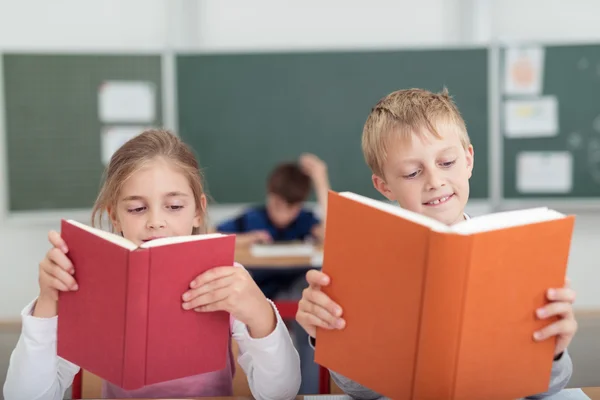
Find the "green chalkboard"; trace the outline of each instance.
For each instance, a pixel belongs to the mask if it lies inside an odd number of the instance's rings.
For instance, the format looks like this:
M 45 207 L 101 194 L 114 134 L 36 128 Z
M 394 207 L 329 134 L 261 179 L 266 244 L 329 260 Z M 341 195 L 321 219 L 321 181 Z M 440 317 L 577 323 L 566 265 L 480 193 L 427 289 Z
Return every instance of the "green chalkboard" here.
M 314 152 L 327 162 L 333 189 L 354 191 L 369 196 L 378 196 L 372 187 L 369 169 L 364 162 L 360 146 L 363 125 L 371 108 L 380 98 L 397 89 L 419 87 L 435 91 L 448 87 L 463 114 L 476 151 L 476 168 L 471 182 L 472 198 L 488 198 L 488 96 L 487 49 L 464 49 L 401 51 L 251 54 L 184 54 L 177 56 L 177 83 L 180 135 L 197 151 L 207 179 L 209 193 L 219 203 L 264 201 L 266 176 L 278 162 L 295 160 L 302 152 Z
M 543 77 L 543 96 L 556 96 L 558 107 L 558 134 L 554 136 L 529 138 L 503 138 L 503 153 L 504 198 L 511 199 L 560 198 L 600 198 L 600 102 L 597 97 L 600 92 L 600 45 L 570 45 L 568 46 L 549 46 L 545 48 L 545 57 Z M 534 189 L 538 192 L 525 189 L 518 190 L 518 170 L 517 165 L 519 154 L 525 152 L 540 152 L 546 155 L 556 152 L 561 152 L 572 159 L 572 183 L 571 190 L 557 191 L 562 189 Z M 564 178 L 551 176 L 551 180 Z
M 161 60 L 159 55 L 78 55 L 4 54 L 3 59 L 9 187 L 9 211 L 16 211 L 91 208 L 97 195 L 103 169 L 101 158 L 101 130 L 109 126 L 101 123 L 98 113 L 98 89 L 105 81 L 118 80 L 150 81 L 156 89 L 156 119 L 152 125 L 161 125 Z

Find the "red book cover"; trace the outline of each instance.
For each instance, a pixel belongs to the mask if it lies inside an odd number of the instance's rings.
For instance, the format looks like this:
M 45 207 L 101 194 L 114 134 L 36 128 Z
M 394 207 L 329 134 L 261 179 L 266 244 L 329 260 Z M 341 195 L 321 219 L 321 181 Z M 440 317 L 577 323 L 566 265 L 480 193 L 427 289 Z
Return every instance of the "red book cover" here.
M 163 238 L 137 246 L 122 237 L 72 221 L 62 220 L 61 234 L 69 249 L 68 256 L 74 265 L 79 291 L 60 293 L 58 305 L 58 327 L 57 352 L 59 356 L 104 379 L 127 390 L 225 368 L 230 337 L 229 314 L 225 312 L 199 313 L 183 309 L 181 297 L 195 277 L 213 267 L 234 265 L 235 236 L 218 234 Z

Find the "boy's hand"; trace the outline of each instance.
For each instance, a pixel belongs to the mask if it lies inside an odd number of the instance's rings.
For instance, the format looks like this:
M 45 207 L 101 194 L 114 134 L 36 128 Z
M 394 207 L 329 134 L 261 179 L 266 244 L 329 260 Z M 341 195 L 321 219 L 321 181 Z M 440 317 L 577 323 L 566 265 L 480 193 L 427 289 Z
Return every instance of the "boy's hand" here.
M 327 169 L 327 165 L 319 158 L 313 154 L 306 153 L 302 155 L 299 160 L 299 164 L 304 173 L 305 173 L 315 182 L 325 182 L 328 180 Z
M 559 316 L 559 320 L 534 333 L 534 340 L 541 341 L 547 339 L 553 336 L 557 336 L 557 340 L 555 352 L 555 356 L 560 354 L 566 350 L 577 330 L 578 326 L 574 316 L 572 305 L 575 300 L 576 295 L 574 290 L 570 288 L 569 282 L 567 278 L 564 288 L 553 289 L 549 289 L 547 293 L 547 297 L 552 303 L 540 308 L 535 312 L 540 319 L 545 319 L 555 316 Z
M 306 331 L 312 338 L 316 337 L 316 326 L 327 329 L 343 329 L 345 326 L 345 321 L 341 318 L 342 314 L 342 310 L 340 306 L 335 303 L 325 294 L 321 291 L 321 287 L 329 284 L 330 278 L 325 274 L 317 270 L 310 270 L 306 275 L 307 282 L 309 283 L 309 287 L 304 289 L 303 293 L 296 316 L 296 320 Z
M 274 310 L 260 289 L 249 274 L 244 268 L 232 266 L 224 266 L 211 269 L 198 276 L 191 282 L 190 287 L 182 296 L 184 309 L 199 312 L 226 311 L 247 326 L 252 337 L 256 338 L 265 337 L 274 331 L 277 322 Z

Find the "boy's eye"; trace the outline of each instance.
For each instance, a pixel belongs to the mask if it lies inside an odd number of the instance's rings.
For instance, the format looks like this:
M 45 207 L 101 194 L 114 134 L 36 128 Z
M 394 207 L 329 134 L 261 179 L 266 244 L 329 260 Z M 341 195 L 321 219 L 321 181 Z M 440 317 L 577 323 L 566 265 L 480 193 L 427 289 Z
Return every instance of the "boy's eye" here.
M 452 160 L 454 161 L 450 161 L 441 163 L 442 166 L 445 167 L 449 167 L 453 165 L 454 163 L 455 165 L 456 160 Z
M 131 213 L 140 213 L 142 212 L 147 208 L 142 206 L 143 207 L 137 207 L 128 209 L 128 212 Z
M 170 205 L 172 206 L 168 206 L 168 208 L 175 211 L 176 210 L 184 209 L 182 208 L 185 206 L 179 205 Z
M 411 179 L 416 177 L 420 171 L 416 171 L 410 174 L 402 176 L 407 179 Z

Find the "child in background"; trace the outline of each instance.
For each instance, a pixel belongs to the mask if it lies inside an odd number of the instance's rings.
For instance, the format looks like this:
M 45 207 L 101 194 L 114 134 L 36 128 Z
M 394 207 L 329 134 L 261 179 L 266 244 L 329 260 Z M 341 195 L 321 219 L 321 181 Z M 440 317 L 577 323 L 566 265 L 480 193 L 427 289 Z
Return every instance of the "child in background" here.
M 165 131 L 151 129 L 130 140 L 115 152 L 106 170 L 105 181 L 95 204 L 92 216 L 93 223 L 100 222 L 105 215 L 109 218 L 112 230 L 139 245 L 150 238 L 196 234 L 204 231 L 206 203 L 199 167 L 192 151 L 175 136 Z M 195 278 L 186 292 L 182 294 L 182 307 L 190 312 L 226 311 L 232 315 L 232 336 L 238 342 L 240 351 L 238 360 L 247 377 L 252 394 L 259 399 L 294 399 L 298 391 L 301 379 L 299 357 L 286 328 L 273 304 L 265 297 L 245 269 L 239 266 L 221 266 L 208 271 Z M 76 267 L 69 259 L 69 250 L 59 233 L 51 231 L 49 237 L 52 247 L 39 265 L 39 297 L 22 310 L 22 332 L 16 347 L 12 354 L 4 388 L 4 399 L 43 400 L 61 400 L 80 368 L 56 355 L 58 291 L 79 290 L 73 275 Z M 126 391 L 108 382 L 103 382 L 103 398 L 174 398 L 232 396 L 235 363 L 230 351 L 226 368 L 222 370 L 151 385 L 132 391 Z
M 225 233 L 237 233 L 237 245 L 247 245 L 260 242 L 275 242 L 304 240 L 310 237 L 322 239 L 322 224 L 313 212 L 304 208 L 304 203 L 311 192 L 311 180 L 314 187 L 319 205 L 325 219 L 327 195 L 329 188 L 329 183 L 326 164 L 316 156 L 312 154 L 305 154 L 300 157 L 298 164 L 288 163 L 278 165 L 271 173 L 268 179 L 266 202 L 264 206 L 252 207 L 233 219 L 225 221 L 218 225 L 216 230 Z
M 304 208 L 304 203 L 311 192 L 311 180 L 322 212 L 323 221 L 326 217 L 327 197 L 330 186 L 326 164 L 314 154 L 302 154 L 297 163 L 286 163 L 278 165 L 271 173 L 267 182 L 267 193 L 265 205 L 250 208 L 240 215 L 217 226 L 216 231 L 237 234 L 236 245 L 241 246 L 264 242 L 303 241 L 309 238 L 322 240 L 324 224 L 310 211 Z M 252 273 L 255 280 L 265 295 L 273 300 L 284 293 L 292 294 L 305 288 L 304 273 L 296 271 L 269 271 L 259 270 Z M 318 381 L 319 367 L 314 362 L 314 350 L 308 345 L 306 332 L 294 322 L 292 329 L 295 333 L 296 344 L 300 353 L 302 368 L 302 381 L 300 390 L 302 394 L 318 393 Z
M 438 94 L 418 89 L 395 91 L 379 101 L 372 110 L 364 126 L 362 141 L 363 154 L 373 173 L 372 180 L 374 187 L 389 200 L 398 202 L 401 207 L 428 216 L 446 224 L 451 225 L 468 218 L 464 211 L 469 197 L 469 183 L 474 163 L 474 152 L 462 117 L 446 90 Z M 547 294 L 549 304 L 535 311 L 540 320 L 559 316 L 558 321 L 537 332 L 532 332 L 533 338 L 539 342 L 556 336 L 557 341 L 550 385 L 546 393 L 536 394 L 535 398 L 547 397 L 562 390 L 569 381 L 572 371 L 572 364 L 567 348 L 577 329 L 572 307 L 576 294 L 566 284 L 564 288 L 549 288 Z M 312 270 L 307 273 L 309 288 L 304 291 L 297 315 L 297 320 L 309 334 L 313 345 L 317 326 L 326 329 L 344 329 L 346 323 L 343 317 L 343 305 L 336 304 L 319 289 L 329 284 L 331 278 L 318 271 Z M 335 383 L 349 395 L 358 399 L 375 399 L 378 394 L 330 370 Z M 368 278 L 368 265 L 364 275 Z

